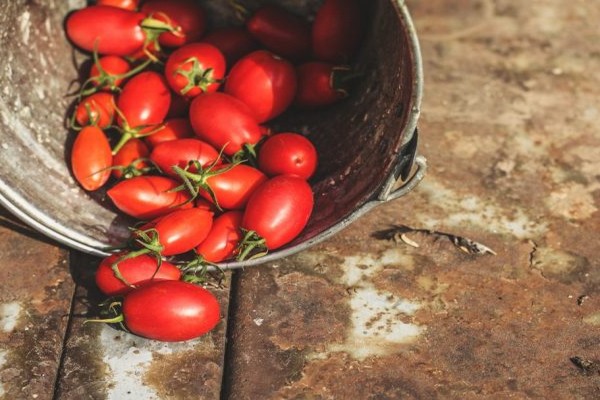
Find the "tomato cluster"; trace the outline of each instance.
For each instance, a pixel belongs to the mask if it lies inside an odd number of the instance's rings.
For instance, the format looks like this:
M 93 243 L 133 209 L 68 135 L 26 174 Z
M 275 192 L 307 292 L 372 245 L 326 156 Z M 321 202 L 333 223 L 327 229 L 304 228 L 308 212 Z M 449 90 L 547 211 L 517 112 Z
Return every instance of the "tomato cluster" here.
M 70 152 L 72 175 L 86 191 L 103 189 L 118 210 L 140 221 L 132 231 L 128 249 L 102 260 L 95 281 L 106 296 L 123 296 L 123 319 L 129 331 L 158 340 L 185 340 L 207 332 L 219 322 L 218 304 L 212 295 L 194 291 L 185 280 L 202 266 L 259 256 L 292 242 L 303 231 L 313 211 L 313 192 L 308 181 L 317 170 L 317 149 L 307 137 L 297 132 L 273 132 L 269 122 L 292 109 L 326 107 L 346 97 L 345 78 L 351 76 L 348 64 L 357 52 L 364 29 L 358 0 L 324 0 L 311 22 L 275 5 L 268 5 L 252 11 L 245 9 L 243 26 L 211 27 L 205 11 L 195 0 L 101 0 L 69 14 L 64 27 L 72 44 L 91 55 L 92 65 L 79 94 L 71 124 L 77 132 Z M 190 326 L 186 332 L 162 331 L 144 325 L 144 317 L 160 304 L 161 324 Z M 204 314 L 208 322 L 196 326 L 185 318 Z M 201 310 L 179 312 L 181 305 L 201 308 L 207 306 Z M 169 263 L 173 255 L 189 261 Z M 163 292 L 178 287 L 170 296 Z

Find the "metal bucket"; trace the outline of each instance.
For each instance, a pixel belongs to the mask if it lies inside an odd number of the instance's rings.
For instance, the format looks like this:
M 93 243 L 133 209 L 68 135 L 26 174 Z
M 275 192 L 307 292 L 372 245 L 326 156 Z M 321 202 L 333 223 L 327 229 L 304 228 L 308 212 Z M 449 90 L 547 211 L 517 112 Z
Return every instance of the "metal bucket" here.
M 0 48 L 4 49 L 0 63 L 0 204 L 31 226 L 49 237 L 74 249 L 100 256 L 108 254 L 112 247 L 122 244 L 129 233 L 130 220 L 118 213 L 102 191 L 87 194 L 75 183 L 68 166 L 69 150 L 74 134 L 65 125 L 72 99 L 67 97 L 83 57 L 71 48 L 64 35 L 63 20 L 69 9 L 82 7 L 84 2 L 49 0 L 34 2 L 18 0 L 0 4 Z M 305 249 L 336 233 L 376 206 L 404 195 L 414 188 L 423 177 L 426 169 L 425 158 L 416 155 L 418 137 L 416 128 L 421 100 L 423 79 L 419 45 L 407 7 L 402 0 L 380 0 L 367 3 L 369 21 L 367 34 L 355 66 L 363 75 L 354 88 L 351 97 L 337 105 L 322 111 L 291 113 L 276 123 L 282 129 L 307 133 L 318 149 L 320 165 L 316 175 L 311 181 L 315 196 L 315 208 L 307 227 L 292 243 L 259 259 L 221 264 L 223 268 L 250 266 L 274 260 Z M 203 1 L 213 20 L 225 23 L 235 18 L 227 2 Z M 288 1 L 281 2 L 291 10 L 308 15 L 314 12 L 320 1 Z M 250 10 L 262 1 L 245 1 Z

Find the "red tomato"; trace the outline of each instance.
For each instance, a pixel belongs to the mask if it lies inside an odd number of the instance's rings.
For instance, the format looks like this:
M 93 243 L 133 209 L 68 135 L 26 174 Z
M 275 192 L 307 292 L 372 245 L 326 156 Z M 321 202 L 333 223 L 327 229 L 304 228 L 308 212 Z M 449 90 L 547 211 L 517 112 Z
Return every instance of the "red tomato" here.
M 121 126 L 131 128 L 144 127 L 161 124 L 166 116 L 168 112 L 171 100 L 171 94 L 167 83 L 164 77 L 159 73 L 152 71 L 146 71 L 138 74 L 131 78 L 124 86 L 118 100 L 117 105 L 124 118 L 119 120 Z
M 115 178 L 119 179 L 123 177 L 127 179 L 141 174 L 143 169 L 148 168 L 148 163 L 140 159 L 148 158 L 149 154 L 148 146 L 140 139 L 135 138 L 128 141 L 113 157 L 113 168 L 112 173 Z
M 230 72 L 225 85 L 225 92 L 241 100 L 250 107 L 259 123 L 265 122 L 283 113 L 293 101 L 296 92 L 297 82 L 296 74 L 293 64 L 265 50 L 259 50 L 249 54 L 238 61 L 233 67 Z
M 116 91 L 118 87 L 120 87 L 124 79 L 124 75 L 128 73 L 131 68 L 129 63 L 121 57 L 117 56 L 108 55 L 99 58 L 92 66 L 90 70 L 88 82 L 92 84 L 96 90 Z
M 93 125 L 103 129 L 110 127 L 113 121 L 115 110 L 115 103 L 113 94 L 104 92 L 98 92 L 90 95 L 82 99 L 78 104 L 75 111 L 75 120 L 79 126 L 84 126 Z
M 159 15 L 164 14 L 171 25 L 179 28 L 180 34 L 176 35 L 172 33 L 168 32 L 161 33 L 159 37 L 159 43 L 164 46 L 171 47 L 178 47 L 188 43 L 196 42 L 201 38 L 205 30 L 205 12 L 201 5 L 196 0 L 147 0 L 142 6 L 141 11 L 160 19 Z
M 190 120 L 194 131 L 199 138 L 209 143 L 219 150 L 223 149 L 224 154 L 231 156 L 242 149 L 244 144 L 255 145 L 262 137 L 261 129 L 252 112 L 241 100 L 227 94 L 217 92 L 197 96 L 193 101 L 190 108 Z
M 357 51 L 362 39 L 364 27 L 362 12 L 358 0 L 325 0 L 317 12 L 312 27 L 312 41 L 313 55 L 317 60 L 335 63 L 347 63 Z
M 95 126 L 89 126 L 83 128 L 76 136 L 71 152 L 71 166 L 74 177 L 85 190 L 91 191 L 96 190 L 103 186 L 110 177 L 112 162 L 112 156 L 110 146 L 107 137 L 101 129 Z
M 220 50 L 225 57 L 227 66 L 233 66 L 239 59 L 255 50 L 257 50 L 259 45 L 249 32 L 245 29 L 241 27 L 222 27 L 214 30 L 208 33 L 201 41 L 212 44 Z
M 301 108 L 315 108 L 322 107 L 333 104 L 349 95 L 343 85 L 341 81 L 349 69 L 345 67 L 335 66 L 334 64 L 323 62 L 308 62 L 297 67 L 298 86 L 294 103 L 297 106 Z
M 195 136 L 191 125 L 188 118 L 172 118 L 174 119 L 169 119 L 164 122 L 163 127 L 149 135 L 144 137 L 145 142 L 152 147 L 156 147 L 160 143 L 167 141 L 186 138 L 191 138 Z
M 216 263 L 232 258 L 235 254 L 238 245 L 243 236 L 240 229 L 243 213 L 240 211 L 228 211 L 214 219 L 212 227 L 206 239 L 199 244 L 195 249 L 196 253 L 202 256 L 205 261 Z
M 280 133 L 269 137 L 261 146 L 258 155 L 258 165 L 259 169 L 269 176 L 289 174 L 298 176 L 303 179 L 307 180 L 314 174 L 317 164 L 317 152 L 312 142 L 302 135 L 295 133 Z
M 311 33 L 310 26 L 308 22 L 280 7 L 273 5 L 267 5 L 256 11 L 246 22 L 246 28 L 265 48 L 279 55 L 294 61 L 300 61 L 309 57 L 311 50 Z
M 138 219 L 146 220 L 167 214 L 173 211 L 177 208 L 191 208 L 192 204 L 189 194 L 184 191 L 173 191 L 181 184 L 177 181 L 170 178 L 159 176 L 140 176 L 119 182 L 107 191 L 107 194 L 117 208 L 126 214 Z
M 210 173 L 215 173 L 206 179 L 206 185 L 213 193 L 217 200 L 218 205 L 223 209 L 230 210 L 242 209 L 246 204 L 250 196 L 254 190 L 267 180 L 267 177 L 259 170 L 248 165 L 240 164 L 234 166 L 231 164 L 224 164 L 213 169 Z M 200 190 L 199 194 L 206 199 L 212 201 L 209 190 Z M 225 172 L 219 172 L 227 169 Z
M 191 208 L 187 209 L 175 210 L 148 223 L 141 227 L 140 230 L 154 229 L 158 234 L 158 242 L 162 245 L 161 256 L 167 256 L 181 254 L 193 249 L 207 237 L 212 225 L 213 213 L 207 210 L 199 208 Z
M 158 263 L 156 258 L 145 254 L 130 258 L 126 258 L 118 263 L 119 259 L 127 255 L 127 252 L 120 252 L 104 258 L 101 262 L 95 274 L 95 280 L 96 284 L 102 293 L 107 296 L 115 296 L 122 295 L 134 289 L 134 287 L 126 285 L 123 281 L 116 276 L 112 267 L 114 263 L 118 262 L 117 267 L 118 271 L 124 280 L 137 288 L 152 282 L 160 280 L 179 280 L 181 277 L 181 271 L 174 265 L 166 261 L 162 261 L 159 269 Z
M 173 91 L 186 97 L 194 97 L 201 93 L 212 92 L 216 91 L 219 87 L 224 76 L 226 68 L 225 59 L 221 52 L 213 45 L 206 43 L 191 43 L 179 48 L 172 53 L 167 60 L 165 67 L 165 75 L 168 82 Z
M 124 56 L 131 54 L 143 48 L 146 41 L 146 35 L 141 25 L 146 16 L 144 13 L 136 12 L 110 6 L 98 5 L 83 8 L 72 12 L 66 20 L 66 32 L 69 39 L 78 47 L 89 52 L 96 51 L 100 54 L 106 54 Z
M 190 161 L 197 161 L 203 167 L 210 165 L 219 159 L 219 153 L 209 144 L 198 139 L 193 139 L 180 139 L 164 142 L 157 145 L 151 152 L 150 158 L 165 174 L 176 177 L 179 175 L 171 168 L 176 165 L 183 169 L 188 165 Z M 188 171 L 193 172 L 198 172 L 194 165 L 189 167 Z
M 133 10 L 137 9 L 139 1 L 137 0 L 96 0 L 96 5 L 102 5 L 116 7 L 128 10 Z
M 189 340 L 201 336 L 214 328 L 220 320 L 220 310 L 218 301 L 209 291 L 197 285 L 180 281 L 158 281 L 133 291 L 126 295 L 123 301 L 122 308 L 124 322 L 128 330 L 137 335 L 151 339 L 170 342 Z
M 267 248 L 271 250 L 278 248 L 290 242 L 304 229 L 311 215 L 313 206 L 313 195 L 311 187 L 304 179 L 290 175 L 279 175 L 269 180 L 255 190 L 249 199 L 243 217 L 242 228 L 256 233 L 265 240 Z

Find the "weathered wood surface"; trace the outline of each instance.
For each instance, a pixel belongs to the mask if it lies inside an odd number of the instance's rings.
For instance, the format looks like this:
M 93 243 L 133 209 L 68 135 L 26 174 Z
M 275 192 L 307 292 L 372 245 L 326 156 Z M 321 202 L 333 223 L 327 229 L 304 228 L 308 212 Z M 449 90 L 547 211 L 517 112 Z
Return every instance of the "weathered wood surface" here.
M 386 398 L 524 398 L 591 399 L 600 397 L 600 211 L 600 136 L 596 127 L 600 114 L 599 8 L 595 2 L 547 0 L 521 2 L 514 0 L 435 0 L 424 2 L 412 0 L 408 2 L 421 38 L 426 84 L 421 123 L 421 149 L 431 165 L 426 180 L 406 198 L 381 206 L 332 239 L 298 255 L 272 264 L 236 272 L 231 281 L 231 309 L 228 317 L 213 334 L 189 343 L 165 345 L 141 340 L 106 327 L 81 325 L 91 302 L 98 297 L 88 279 L 98 260 L 59 248 L 2 216 L 0 229 L 0 398 L 121 399 L 165 399 Z M 472 239 L 497 253 L 469 254 L 455 244 L 462 238 Z M 374 233 L 398 225 L 402 225 L 389 240 Z M 220 296 L 227 305 L 227 288 Z

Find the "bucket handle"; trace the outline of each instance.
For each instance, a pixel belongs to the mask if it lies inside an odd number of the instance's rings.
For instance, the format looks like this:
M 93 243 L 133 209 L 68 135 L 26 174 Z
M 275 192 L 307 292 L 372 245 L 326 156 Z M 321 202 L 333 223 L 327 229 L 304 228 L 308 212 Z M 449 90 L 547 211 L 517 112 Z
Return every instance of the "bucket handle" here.
M 402 150 L 394 171 L 388 179 L 377 198 L 378 202 L 387 202 L 402 197 L 414 189 L 423 179 L 426 173 L 427 167 L 427 161 L 425 157 L 421 155 L 417 155 L 418 131 L 416 128 L 405 148 L 403 152 Z M 416 164 L 416 169 L 411 177 L 410 174 Z M 399 181 L 404 183 L 395 189 Z

